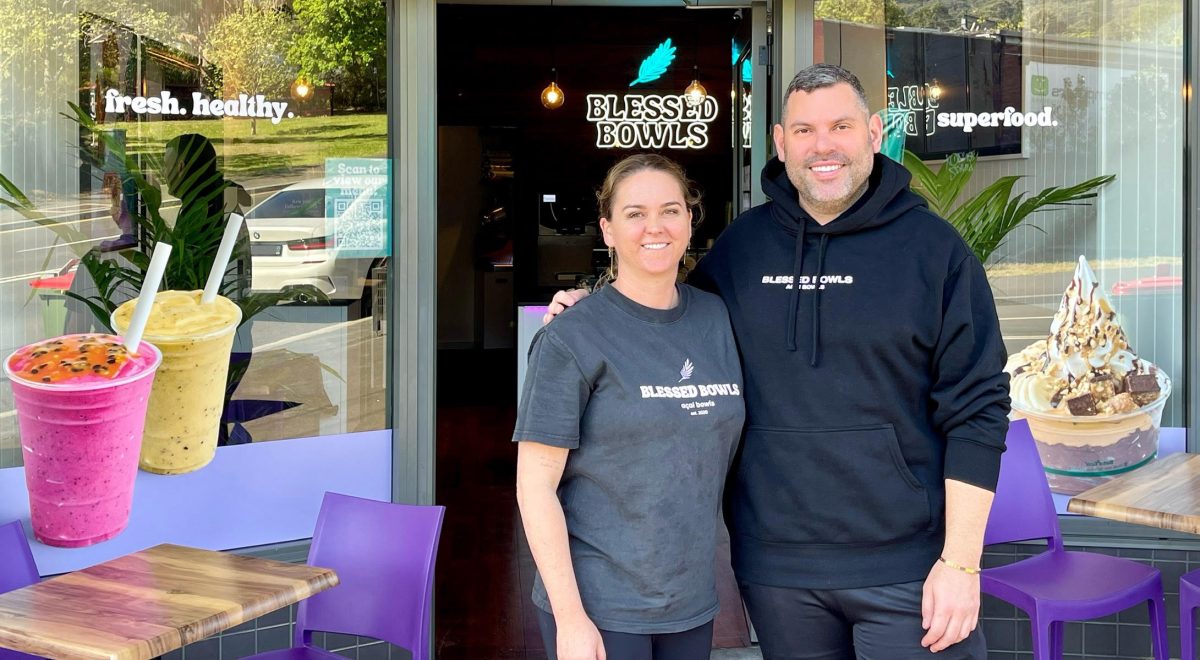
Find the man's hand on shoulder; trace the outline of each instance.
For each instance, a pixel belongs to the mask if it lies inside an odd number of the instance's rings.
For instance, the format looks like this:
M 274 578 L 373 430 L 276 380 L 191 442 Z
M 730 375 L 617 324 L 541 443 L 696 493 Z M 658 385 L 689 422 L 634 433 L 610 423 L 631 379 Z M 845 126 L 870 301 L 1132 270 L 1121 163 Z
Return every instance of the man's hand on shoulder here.
M 548 311 L 543 317 L 543 324 L 548 324 L 559 314 L 590 294 L 586 289 L 573 289 L 560 291 L 556 293 L 548 307 Z

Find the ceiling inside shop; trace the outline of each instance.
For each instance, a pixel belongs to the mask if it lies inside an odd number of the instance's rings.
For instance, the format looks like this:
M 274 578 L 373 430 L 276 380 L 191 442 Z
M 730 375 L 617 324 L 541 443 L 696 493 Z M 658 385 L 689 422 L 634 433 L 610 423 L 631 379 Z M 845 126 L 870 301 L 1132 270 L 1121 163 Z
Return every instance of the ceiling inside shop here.
M 698 246 L 716 235 L 732 213 L 735 108 L 733 95 L 735 74 L 731 48 L 749 42 L 750 24 L 737 9 L 690 11 L 678 4 L 630 12 L 629 7 L 560 7 L 557 0 L 552 11 L 546 4 L 525 7 L 441 5 L 438 10 L 438 123 L 445 131 L 439 141 L 439 167 L 458 167 L 467 174 L 445 178 L 444 199 L 466 202 L 482 196 L 488 209 L 503 206 L 513 233 L 516 263 L 535 264 L 540 226 L 567 226 L 574 222 L 595 222 L 595 191 L 611 164 L 634 151 L 659 151 L 679 162 L 704 193 L 705 220 L 697 218 L 693 238 Z M 694 80 L 707 87 L 714 111 L 698 119 L 666 118 L 644 122 L 627 116 L 623 99 L 678 98 Z M 668 138 L 648 138 L 638 147 L 615 147 L 614 131 L 636 131 L 642 128 Z M 539 299 L 536 269 L 516 268 L 516 287 L 530 300 Z M 502 163 L 509 177 L 479 181 L 479 152 Z M 553 79 L 561 89 L 566 102 L 554 111 L 543 106 L 539 95 Z M 659 75 L 642 71 L 665 45 L 672 51 Z M 556 195 L 553 222 L 542 217 L 541 195 Z M 697 146 L 682 145 L 684 131 L 696 131 Z M 499 189 L 512 190 L 508 198 L 492 200 Z

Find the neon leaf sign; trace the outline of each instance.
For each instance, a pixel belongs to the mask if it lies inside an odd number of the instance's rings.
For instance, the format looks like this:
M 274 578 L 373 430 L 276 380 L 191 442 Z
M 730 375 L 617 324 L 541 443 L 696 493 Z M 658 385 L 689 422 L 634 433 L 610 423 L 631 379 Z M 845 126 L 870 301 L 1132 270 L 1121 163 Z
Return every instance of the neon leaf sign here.
M 676 48 L 671 43 L 671 39 L 669 38 L 657 47 L 651 55 L 644 59 L 640 66 L 637 78 L 629 84 L 629 87 L 654 81 L 660 78 L 666 71 L 674 60 Z

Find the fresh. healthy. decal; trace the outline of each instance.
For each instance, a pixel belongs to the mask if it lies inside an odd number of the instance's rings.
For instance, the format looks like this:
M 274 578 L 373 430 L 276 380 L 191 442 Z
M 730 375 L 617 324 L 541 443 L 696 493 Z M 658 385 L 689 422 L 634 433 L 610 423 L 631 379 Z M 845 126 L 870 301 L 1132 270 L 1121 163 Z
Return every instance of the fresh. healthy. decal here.
M 263 95 L 239 94 L 237 98 L 223 99 L 211 99 L 198 92 L 193 92 L 190 106 L 186 107 L 168 91 L 149 97 L 123 95 L 118 89 L 109 89 L 103 94 L 105 114 L 119 114 L 130 111 L 136 114 L 156 116 L 163 115 L 207 117 L 249 117 L 267 119 L 277 125 L 282 119 L 295 117 L 293 112 L 287 112 L 288 101 L 270 101 Z

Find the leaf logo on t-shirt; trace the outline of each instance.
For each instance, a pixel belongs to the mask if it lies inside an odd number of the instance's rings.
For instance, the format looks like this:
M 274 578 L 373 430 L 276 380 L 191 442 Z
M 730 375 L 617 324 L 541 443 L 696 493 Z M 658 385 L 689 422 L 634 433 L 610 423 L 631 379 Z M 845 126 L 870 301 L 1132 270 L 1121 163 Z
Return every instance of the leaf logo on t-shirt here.
M 685 363 L 680 371 L 681 378 L 676 382 L 682 382 L 691 378 L 694 370 L 694 365 L 690 361 L 690 359 L 685 359 Z

